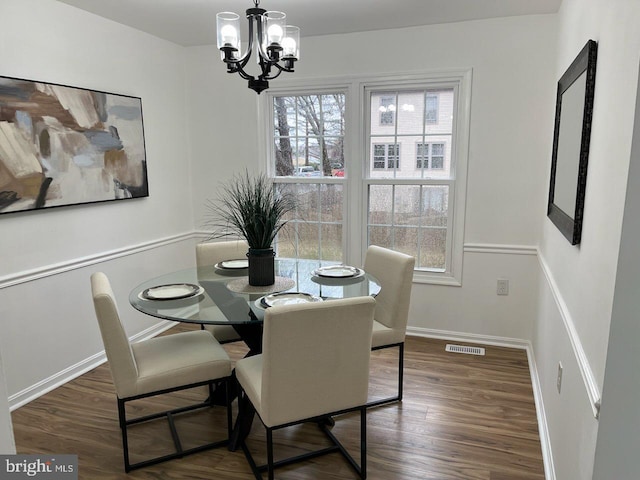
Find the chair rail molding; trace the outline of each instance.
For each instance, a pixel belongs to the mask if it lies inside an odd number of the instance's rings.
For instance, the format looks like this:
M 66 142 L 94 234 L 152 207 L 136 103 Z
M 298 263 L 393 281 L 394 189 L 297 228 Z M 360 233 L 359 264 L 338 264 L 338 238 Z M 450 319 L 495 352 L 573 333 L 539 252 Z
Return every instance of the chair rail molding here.
M 518 245 L 500 244 L 478 243 L 464 243 L 464 252 L 478 253 L 501 254 L 524 255 L 538 255 L 538 247 L 530 245 Z
M 538 252 L 538 259 L 555 302 L 562 319 L 570 341 L 590 402 L 594 417 L 598 420 L 601 400 L 601 392 L 587 356 L 585 352 L 568 308 L 562 296 L 549 267 L 543 256 Z
M 154 249 L 183 241 L 189 240 L 197 237 L 196 233 L 191 231 L 138 244 L 103 252 L 93 255 L 78 258 L 64 262 L 42 266 L 42 267 L 0 277 L 0 289 L 6 288 L 78 269 L 112 260 Z

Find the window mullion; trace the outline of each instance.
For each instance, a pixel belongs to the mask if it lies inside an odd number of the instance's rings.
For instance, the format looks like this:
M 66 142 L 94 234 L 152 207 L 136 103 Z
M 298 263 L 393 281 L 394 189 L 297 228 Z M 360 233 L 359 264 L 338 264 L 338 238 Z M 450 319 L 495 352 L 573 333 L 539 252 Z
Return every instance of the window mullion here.
M 416 255 L 417 259 L 417 263 L 420 264 L 421 252 L 421 243 L 423 228 L 423 222 L 424 218 L 423 217 L 424 213 L 423 210 L 424 206 L 423 197 L 423 190 L 425 187 L 421 184 L 418 189 L 419 194 L 418 198 L 419 204 L 419 218 L 417 234 L 417 245 L 416 249 L 417 253 Z
M 322 238 L 322 233 L 321 214 L 322 208 L 321 201 L 322 203 L 321 194 L 321 184 L 317 184 L 316 190 L 317 192 L 316 199 L 317 205 L 317 219 L 318 251 L 318 259 L 323 259 L 322 256 L 323 247 L 322 244 L 323 239 Z
M 397 169 L 399 165 L 399 156 L 398 131 L 398 115 L 399 111 L 398 106 L 398 93 L 396 90 L 395 95 L 395 100 L 394 123 L 394 149 L 396 156 L 397 160 L 394 161 L 394 170 L 393 168 L 394 173 L 393 177 L 396 178 L 397 176 Z

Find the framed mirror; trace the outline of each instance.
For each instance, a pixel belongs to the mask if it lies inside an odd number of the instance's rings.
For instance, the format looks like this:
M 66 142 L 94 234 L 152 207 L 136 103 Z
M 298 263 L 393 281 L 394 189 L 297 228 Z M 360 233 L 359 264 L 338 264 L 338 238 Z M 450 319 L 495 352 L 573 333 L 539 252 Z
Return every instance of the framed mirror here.
M 590 39 L 558 82 L 549 195 L 547 215 L 550 219 L 570 242 L 574 245 L 580 244 L 584 206 L 595 83 L 597 50 L 597 43 Z

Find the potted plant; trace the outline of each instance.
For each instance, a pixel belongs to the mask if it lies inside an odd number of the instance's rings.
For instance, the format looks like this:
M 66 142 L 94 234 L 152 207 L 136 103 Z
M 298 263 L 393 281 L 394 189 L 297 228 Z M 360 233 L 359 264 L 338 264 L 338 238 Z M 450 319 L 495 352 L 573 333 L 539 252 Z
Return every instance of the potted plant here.
M 244 174 L 234 176 L 232 180 L 222 184 L 216 199 L 208 201 L 208 208 L 210 212 L 208 226 L 214 227 L 210 238 L 215 239 L 229 236 L 242 237 L 247 241 L 249 248 L 247 255 L 249 263 L 249 284 L 256 286 L 272 285 L 275 280 L 273 243 L 278 233 L 287 223 L 286 214 L 294 210 L 296 206 L 295 197 L 289 192 L 278 192 L 274 187 L 272 180 L 264 174 L 251 175 L 246 170 Z

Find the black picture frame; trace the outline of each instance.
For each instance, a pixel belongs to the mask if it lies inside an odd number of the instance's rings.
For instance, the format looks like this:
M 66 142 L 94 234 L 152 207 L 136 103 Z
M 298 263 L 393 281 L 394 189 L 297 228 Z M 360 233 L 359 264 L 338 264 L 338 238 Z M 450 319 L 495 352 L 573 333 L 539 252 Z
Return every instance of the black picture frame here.
M 0 76 L 0 215 L 27 211 L 145 197 L 149 195 L 145 141 L 141 98 L 71 86 L 4 76 Z
M 591 129 L 595 86 L 597 51 L 597 43 L 593 40 L 589 40 L 558 82 L 549 194 L 547 215 L 572 245 L 578 245 L 581 240 Z

